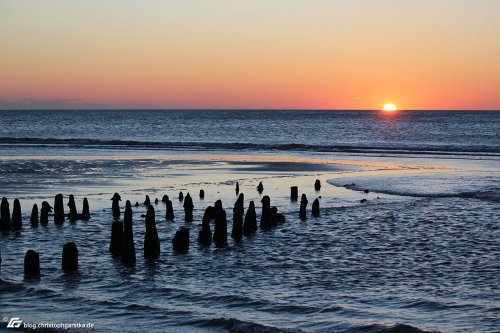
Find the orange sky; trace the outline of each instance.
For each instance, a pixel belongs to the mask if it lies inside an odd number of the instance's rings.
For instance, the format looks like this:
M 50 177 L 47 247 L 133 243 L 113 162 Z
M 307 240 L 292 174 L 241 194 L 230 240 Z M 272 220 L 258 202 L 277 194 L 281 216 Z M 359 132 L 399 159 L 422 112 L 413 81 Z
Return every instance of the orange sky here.
M 239 1 L 229 0 L 140 1 L 136 0 L 109 1 L 0 0 L 0 109 L 18 108 L 258 108 L 376 109 L 391 101 L 401 109 L 500 109 L 500 0 L 437 0 L 415 1 L 385 0 L 268 0 Z

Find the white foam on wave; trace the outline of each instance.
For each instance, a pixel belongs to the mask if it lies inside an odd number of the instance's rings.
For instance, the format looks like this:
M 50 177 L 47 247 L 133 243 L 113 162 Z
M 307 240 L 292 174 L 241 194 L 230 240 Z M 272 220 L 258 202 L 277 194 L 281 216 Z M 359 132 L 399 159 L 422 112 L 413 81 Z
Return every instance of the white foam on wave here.
M 476 199 L 496 202 L 500 202 L 500 178 L 493 173 L 488 175 L 482 174 L 455 172 L 446 173 L 440 172 L 438 173 L 400 174 L 384 174 L 365 176 L 353 176 L 330 179 L 328 182 L 333 185 L 347 188 L 356 191 L 366 191 L 400 196 L 417 197 L 439 198 L 454 197 L 468 199 Z

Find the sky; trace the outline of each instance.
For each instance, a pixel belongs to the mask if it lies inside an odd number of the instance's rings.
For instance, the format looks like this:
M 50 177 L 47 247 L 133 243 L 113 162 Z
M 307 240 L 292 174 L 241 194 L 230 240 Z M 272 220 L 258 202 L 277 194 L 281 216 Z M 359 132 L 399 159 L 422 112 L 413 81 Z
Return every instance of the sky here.
M 0 109 L 128 108 L 281 109 L 379 109 L 386 103 L 395 103 L 399 109 L 500 109 L 500 0 L 161 0 L 0 0 Z

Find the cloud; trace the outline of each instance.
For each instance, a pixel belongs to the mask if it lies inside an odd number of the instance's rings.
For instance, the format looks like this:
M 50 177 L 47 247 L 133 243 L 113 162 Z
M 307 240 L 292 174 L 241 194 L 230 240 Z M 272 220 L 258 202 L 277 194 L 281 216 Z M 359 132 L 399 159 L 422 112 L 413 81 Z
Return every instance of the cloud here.
M 87 102 L 79 98 L 66 98 L 44 99 L 24 98 L 19 99 L 0 99 L 0 110 L 41 110 L 80 109 L 93 109 L 116 108 L 117 106 L 107 104 Z

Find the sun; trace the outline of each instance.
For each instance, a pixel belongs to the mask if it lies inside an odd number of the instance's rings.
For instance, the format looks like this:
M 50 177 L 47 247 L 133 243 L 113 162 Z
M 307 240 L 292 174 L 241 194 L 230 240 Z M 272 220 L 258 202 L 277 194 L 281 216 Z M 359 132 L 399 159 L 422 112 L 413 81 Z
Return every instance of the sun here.
M 384 111 L 396 111 L 398 110 L 396 106 L 396 105 L 389 103 L 390 104 L 385 104 L 382 109 Z

